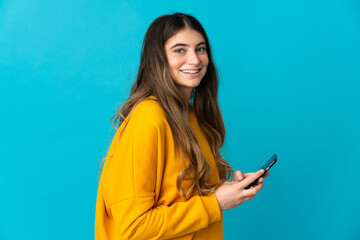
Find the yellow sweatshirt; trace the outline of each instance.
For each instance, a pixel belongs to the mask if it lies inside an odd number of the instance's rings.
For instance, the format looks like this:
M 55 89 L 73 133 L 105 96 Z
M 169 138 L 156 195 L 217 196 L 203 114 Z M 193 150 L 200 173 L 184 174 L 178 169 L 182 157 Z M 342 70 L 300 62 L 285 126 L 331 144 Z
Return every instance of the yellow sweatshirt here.
M 179 160 L 176 156 L 173 136 L 164 111 L 156 100 L 144 100 L 136 106 L 120 139 L 120 132 L 125 125 L 122 124 L 115 135 L 111 145 L 103 168 L 98 190 L 95 225 L 95 240 L 144 239 L 197 239 L 216 240 L 223 239 L 222 226 L 222 215 L 215 195 L 201 196 L 194 193 L 190 199 L 186 200 L 179 195 L 176 185 L 179 168 Z M 210 183 L 216 183 L 219 179 L 218 170 L 214 158 L 207 140 L 199 126 L 195 116 L 192 112 L 189 116 L 190 124 L 196 136 L 205 157 L 211 168 Z M 183 186 L 188 186 L 187 179 Z

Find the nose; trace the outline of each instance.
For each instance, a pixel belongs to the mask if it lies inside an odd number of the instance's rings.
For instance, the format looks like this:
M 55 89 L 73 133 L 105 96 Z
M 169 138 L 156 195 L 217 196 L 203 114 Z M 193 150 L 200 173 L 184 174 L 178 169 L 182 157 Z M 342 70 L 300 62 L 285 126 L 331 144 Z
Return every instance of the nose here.
M 194 65 L 198 65 L 200 62 L 200 60 L 196 52 L 194 51 L 188 51 L 187 62 L 189 64 Z

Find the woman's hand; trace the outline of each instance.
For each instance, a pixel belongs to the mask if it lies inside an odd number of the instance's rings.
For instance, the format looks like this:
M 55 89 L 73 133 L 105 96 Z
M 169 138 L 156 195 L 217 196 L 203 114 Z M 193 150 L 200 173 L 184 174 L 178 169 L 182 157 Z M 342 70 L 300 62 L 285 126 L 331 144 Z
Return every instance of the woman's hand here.
M 244 177 L 249 175 L 250 174 L 254 174 L 252 173 L 245 173 L 245 174 L 243 173 L 239 170 L 237 170 L 236 172 L 235 170 L 234 179 L 233 181 L 240 181 L 244 179 Z M 271 172 L 267 171 L 264 176 L 259 179 L 258 182 L 258 183 L 262 182 L 264 178 L 268 177 L 270 173 Z
M 263 181 L 263 177 L 259 179 L 258 183 L 254 186 L 249 189 L 244 189 L 246 187 L 258 178 L 264 173 L 264 169 L 260 169 L 260 170 L 254 173 L 246 173 L 244 174 L 239 170 L 235 172 L 235 177 L 233 181 L 229 182 L 225 182 L 219 187 L 215 191 L 215 195 L 218 201 L 220 208 L 222 211 L 231 209 L 241 204 L 246 201 L 253 199 L 257 193 L 261 190 L 264 184 Z M 266 177 L 269 175 L 268 173 L 263 176 Z

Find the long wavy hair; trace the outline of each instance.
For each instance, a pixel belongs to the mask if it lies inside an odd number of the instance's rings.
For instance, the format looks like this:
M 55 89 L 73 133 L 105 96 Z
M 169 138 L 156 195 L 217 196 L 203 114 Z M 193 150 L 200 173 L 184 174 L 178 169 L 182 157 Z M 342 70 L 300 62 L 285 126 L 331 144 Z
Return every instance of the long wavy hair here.
M 149 27 L 145 35 L 142 47 L 140 64 L 136 81 L 132 87 L 130 96 L 116 113 L 112 119 L 114 128 L 119 127 L 131 113 L 134 108 L 139 102 L 152 96 L 156 97 L 156 101 L 161 105 L 166 114 L 168 122 L 172 131 L 176 149 L 179 154 L 180 166 L 183 162 L 185 157 L 189 158 L 190 164 L 180 172 L 177 178 L 177 186 L 179 194 L 184 198 L 188 198 L 192 191 L 196 190 L 199 195 L 207 195 L 211 193 L 233 174 L 233 170 L 229 164 L 220 156 L 220 149 L 224 142 L 225 134 L 225 129 L 223 120 L 218 103 L 218 78 L 216 69 L 212 58 L 210 45 L 205 31 L 199 21 L 192 16 L 181 13 L 176 13 L 171 15 L 163 15 L 154 20 Z M 170 75 L 169 67 L 164 46 L 167 40 L 184 28 L 189 28 L 201 33 L 206 43 L 206 49 L 209 61 L 207 71 L 200 84 L 196 87 L 192 93 L 191 100 L 192 104 L 186 101 L 181 93 L 180 89 Z M 204 133 L 209 143 L 219 171 L 220 181 L 215 184 L 210 184 L 208 180 L 210 176 L 210 167 L 203 154 L 196 137 L 189 123 L 188 117 L 189 111 L 193 111 L 198 121 L 199 125 Z M 182 181 L 190 178 L 192 183 L 186 189 L 182 189 L 181 184 Z

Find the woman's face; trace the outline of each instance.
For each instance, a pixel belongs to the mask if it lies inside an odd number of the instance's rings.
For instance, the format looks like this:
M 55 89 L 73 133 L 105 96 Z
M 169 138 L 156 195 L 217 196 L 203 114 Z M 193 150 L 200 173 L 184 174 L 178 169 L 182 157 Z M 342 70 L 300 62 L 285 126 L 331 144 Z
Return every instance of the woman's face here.
M 206 44 L 204 38 L 200 33 L 192 29 L 186 28 L 178 32 L 166 41 L 165 48 L 171 76 L 179 87 L 185 97 L 189 99 L 193 88 L 199 85 L 206 72 L 209 60 L 206 50 Z

